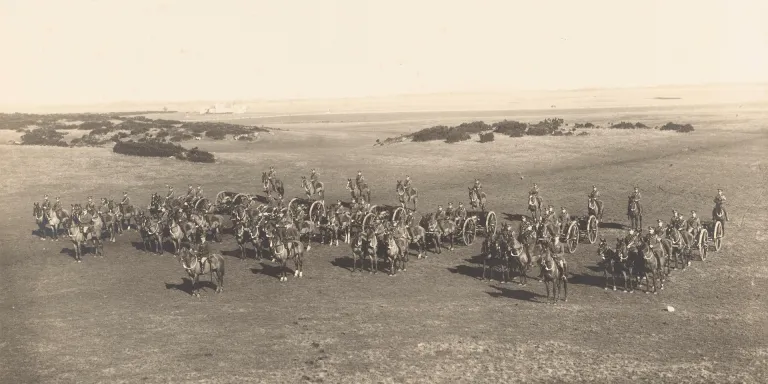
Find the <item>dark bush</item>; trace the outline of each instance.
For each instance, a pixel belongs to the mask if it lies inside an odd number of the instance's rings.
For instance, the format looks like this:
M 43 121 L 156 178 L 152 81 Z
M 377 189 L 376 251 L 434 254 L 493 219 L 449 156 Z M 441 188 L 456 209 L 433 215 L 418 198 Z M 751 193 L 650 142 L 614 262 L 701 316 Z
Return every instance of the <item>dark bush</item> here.
M 563 136 L 565 132 L 558 130 L 553 133 L 554 136 Z
M 203 162 L 210 163 L 215 162 L 214 154 L 195 148 L 188 150 L 178 145 L 169 143 L 163 143 L 154 139 L 143 142 L 135 142 L 131 141 L 125 142 L 117 142 L 113 148 L 113 152 L 128 155 L 150 157 L 176 157 L 177 159 L 195 162 Z
M 470 134 L 474 134 L 490 130 L 493 128 L 491 126 L 482 121 L 475 121 L 470 123 L 463 123 L 455 127 L 454 128 L 459 130 Z
M 638 122 L 635 123 L 627 122 L 622 121 L 622 122 L 614 124 L 611 125 L 610 128 L 617 129 L 648 129 L 649 127 L 642 123 Z
M 574 128 L 595 128 L 596 126 L 592 123 L 590 122 L 586 122 L 588 123 L 576 123 L 574 126 Z
M 537 136 L 541 136 L 552 135 L 555 130 L 547 124 L 542 124 L 541 122 L 529 127 L 526 133 L 529 135 Z
M 505 120 L 493 124 L 494 132 L 507 135 L 511 137 L 520 137 L 524 136 L 527 128 L 527 124 L 516 121 L 509 121 Z
M 88 121 L 84 122 L 78 126 L 78 130 L 99 130 L 105 128 L 110 128 L 115 125 L 110 121 L 106 120 L 104 121 Z
M 668 123 L 661 127 L 660 130 L 665 131 L 675 131 L 681 133 L 685 133 L 692 132 L 696 129 L 690 124 L 683 124 L 685 125 L 669 122 Z
M 193 135 L 183 132 L 175 132 L 169 139 L 170 141 L 175 142 L 179 142 L 188 140 L 192 140 L 194 137 Z
M 248 135 L 241 135 L 237 137 L 238 142 L 239 141 L 253 141 L 254 139 L 252 136 Z
M 482 143 L 491 142 L 495 140 L 494 133 L 492 132 L 488 132 L 486 133 L 480 133 L 479 138 L 480 142 Z
M 65 147 L 69 145 L 63 140 L 64 135 L 54 129 L 48 128 L 37 128 L 28 132 L 21 136 L 21 143 L 24 145 L 33 145 L 56 146 Z
M 156 133 L 155 137 L 160 138 L 164 138 L 170 135 L 170 133 L 166 130 L 160 130 L 160 131 Z
M 214 163 L 215 159 L 214 155 L 208 152 L 200 150 L 196 147 L 186 152 L 186 160 L 193 162 Z
M 574 131 L 569 131 L 565 133 L 564 136 L 572 136 L 574 135 Z
M 471 138 L 470 134 L 460 129 L 452 128 L 448 133 L 445 142 L 448 143 L 454 143 L 462 141 L 470 140 Z
M 585 136 L 589 135 L 589 133 L 585 131 L 581 131 L 583 132 L 578 133 L 577 136 Z
M 205 132 L 205 136 L 215 140 L 222 140 L 226 138 L 226 134 L 224 131 L 218 130 L 209 130 Z

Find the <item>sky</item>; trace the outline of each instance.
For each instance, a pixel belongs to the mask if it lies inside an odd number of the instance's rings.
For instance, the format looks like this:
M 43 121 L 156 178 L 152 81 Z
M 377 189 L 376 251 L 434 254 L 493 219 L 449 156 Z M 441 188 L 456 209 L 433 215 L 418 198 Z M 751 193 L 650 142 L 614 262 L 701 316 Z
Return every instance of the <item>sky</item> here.
M 629 87 L 680 84 L 768 82 L 768 1 L 661 0 L 657 1 L 574 0 L 553 1 L 427 0 L 304 0 L 215 0 L 70 0 L 64 1 L 0 0 L 0 104 L 66 104 L 144 101 L 241 100 L 356 97 L 427 93 Z

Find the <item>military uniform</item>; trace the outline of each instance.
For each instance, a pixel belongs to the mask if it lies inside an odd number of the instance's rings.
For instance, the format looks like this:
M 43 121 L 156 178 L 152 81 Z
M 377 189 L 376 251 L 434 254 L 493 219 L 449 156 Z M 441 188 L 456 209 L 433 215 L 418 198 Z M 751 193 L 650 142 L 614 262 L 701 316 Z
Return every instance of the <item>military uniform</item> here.
M 643 211 L 640 200 L 641 199 L 641 195 L 639 191 L 635 191 L 637 192 L 633 192 L 630 196 L 631 201 L 632 201 L 636 202 L 638 209 L 639 213 L 642 215 Z M 628 204 L 627 210 L 629 215 L 630 208 L 630 204 Z
M 209 262 L 210 264 L 210 259 L 211 253 L 210 248 L 208 242 L 204 242 L 198 246 L 198 250 L 197 254 L 198 260 L 200 262 L 201 272 L 204 268 L 204 263 Z
M 85 207 L 85 211 L 90 214 L 94 212 L 95 212 L 96 209 L 95 204 L 91 199 L 89 199 Z
M 686 230 L 694 236 L 697 236 L 701 228 L 701 224 L 700 219 L 692 214 L 692 216 L 687 220 L 686 225 Z
M 315 184 L 316 185 L 319 179 L 319 174 L 317 173 L 313 170 L 310 176 L 310 181 L 314 187 Z
M 597 206 L 597 210 L 596 214 L 600 217 L 602 216 L 603 207 L 603 203 L 600 199 L 600 195 L 599 191 L 595 188 L 593 188 L 593 189 L 588 196 L 590 199 L 594 200 Z
M 407 176 L 404 182 L 403 186 L 405 190 L 409 190 L 407 189 L 411 188 L 411 181 L 410 177 Z
M 713 221 L 717 221 L 717 216 L 716 211 L 719 206 L 722 211 L 724 220 L 729 221 L 727 213 L 725 206 L 726 198 L 722 193 L 717 194 L 714 199 L 715 207 L 712 212 Z
M 202 186 L 198 186 L 195 191 L 195 197 L 197 198 L 201 198 L 203 197 L 203 193 Z
M 50 201 L 49 201 L 47 196 L 46 196 L 42 204 L 41 203 L 41 208 L 45 211 L 47 211 L 50 207 Z
M 171 187 L 168 192 L 165 198 L 166 200 L 166 201 L 174 197 L 174 191 Z
M 123 200 L 122 198 L 121 205 L 124 205 L 122 206 L 126 207 L 130 205 L 130 197 L 129 199 L 128 195 L 124 195 Z
M 364 177 L 361 173 L 357 173 L 359 174 L 356 177 L 356 184 L 358 187 L 359 188 L 361 184 L 365 182 Z
M 455 216 L 455 211 L 451 203 L 445 210 L 445 214 L 447 218 L 448 219 L 453 220 Z
M 459 225 L 465 221 L 467 216 L 467 212 L 465 207 L 461 204 L 460 204 L 455 213 L 455 221 L 457 225 Z
M 53 210 L 54 212 L 58 212 L 62 210 L 62 205 L 59 199 L 57 198 L 53 206 Z
M 563 209 L 560 214 L 558 218 L 560 223 L 559 224 L 559 230 L 561 234 L 566 230 L 566 226 L 570 223 L 570 216 L 567 212 L 567 211 Z

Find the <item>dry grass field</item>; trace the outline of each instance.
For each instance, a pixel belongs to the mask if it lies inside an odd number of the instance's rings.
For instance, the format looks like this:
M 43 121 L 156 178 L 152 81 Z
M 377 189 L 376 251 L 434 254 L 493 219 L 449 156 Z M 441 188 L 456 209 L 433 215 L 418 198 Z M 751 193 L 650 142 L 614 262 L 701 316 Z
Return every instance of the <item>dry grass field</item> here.
M 729 106 L 551 111 L 323 115 L 240 119 L 235 122 L 282 128 L 251 143 L 207 140 L 185 143 L 216 153 L 216 164 L 193 164 L 175 160 L 121 156 L 103 148 L 58 148 L 0 145 L 0 218 L 0 331 L 0 378 L 7 383 L 175 382 L 364 383 L 575 382 L 768 383 L 768 261 L 768 197 L 766 105 Z M 537 181 L 546 204 L 567 207 L 572 215 L 586 214 L 586 193 L 597 183 L 606 206 L 605 226 L 599 235 L 613 242 L 622 233 L 617 224 L 626 224 L 625 201 L 634 186 L 641 188 L 645 210 L 644 225 L 693 209 L 708 221 L 717 187 L 725 190 L 730 218 L 723 249 L 682 272 L 676 270 L 660 295 L 605 291 L 595 246 L 584 242 L 567 259 L 570 267 L 568 302 L 547 306 L 544 285 L 532 279 L 524 286 L 479 280 L 483 265 L 476 263 L 482 237 L 473 245 L 408 263 L 408 270 L 393 277 L 349 272 L 350 247 L 313 246 L 305 262 L 305 277 L 280 283 L 273 262 L 237 259 L 237 246 L 230 234 L 211 248 L 226 255 L 226 285 L 221 295 L 206 287 L 200 299 L 190 296 L 183 269 L 173 256 L 144 253 L 137 232 L 128 232 L 106 246 L 104 259 L 86 255 L 82 264 L 73 262 L 70 241 L 42 241 L 32 232 L 38 228 L 30 214 L 32 203 L 47 194 L 60 196 L 66 207 L 89 196 L 116 198 L 127 190 L 135 203 L 146 207 L 152 192 L 164 193 L 167 183 L 184 192 L 188 183 L 201 184 L 209 197 L 222 190 L 261 193 L 260 174 L 273 164 L 286 185 L 286 197 L 301 196 L 300 177 L 316 167 L 328 190 L 326 200 L 350 199 L 343 182 L 361 169 L 371 186 L 373 203 L 396 204 L 395 181 L 409 173 L 420 193 L 420 213 L 434 210 L 437 205 L 467 200 L 467 188 L 476 177 L 482 180 L 489 207 L 504 221 L 525 213 L 527 190 Z M 410 143 L 372 146 L 378 140 L 438 124 L 509 119 L 532 121 L 558 116 L 570 123 L 640 121 L 652 127 L 670 121 L 693 124 L 697 131 L 687 134 L 649 130 L 589 130 L 590 136 L 509 138 L 497 134 L 494 143 Z

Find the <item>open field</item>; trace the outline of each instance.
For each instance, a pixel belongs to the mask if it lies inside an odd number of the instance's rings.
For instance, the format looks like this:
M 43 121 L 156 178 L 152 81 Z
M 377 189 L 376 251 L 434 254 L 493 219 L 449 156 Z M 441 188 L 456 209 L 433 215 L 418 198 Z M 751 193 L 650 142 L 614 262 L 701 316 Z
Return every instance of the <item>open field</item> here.
M 232 121 L 286 129 L 260 135 L 256 142 L 198 141 L 186 144 L 216 153 L 216 164 L 192 164 L 170 159 L 121 156 L 103 148 L 65 148 L 0 145 L 1 192 L 0 261 L 1 378 L 8 383 L 49 382 L 323 382 L 327 383 L 404 382 L 768 382 L 768 265 L 764 257 L 768 239 L 767 110 L 763 104 L 742 106 L 477 112 L 336 116 L 251 117 Z M 525 214 L 527 191 L 533 182 L 539 183 L 545 203 L 565 207 L 574 215 L 586 214 L 586 193 L 597 183 L 607 210 L 600 236 L 614 241 L 624 223 L 626 197 L 636 184 L 643 194 L 645 227 L 677 209 L 687 216 L 692 208 L 708 221 L 717 187 L 725 190 L 730 218 L 723 249 L 682 272 L 676 270 L 660 295 L 603 291 L 602 272 L 595 271 L 597 245 L 581 244 L 575 254 L 567 255 L 570 271 L 569 302 L 545 305 L 544 285 L 531 279 L 527 286 L 480 281 L 482 265 L 477 263 L 482 237 L 473 245 L 408 263 L 408 270 L 393 277 L 348 272 L 350 247 L 313 246 L 305 262 L 305 277 L 279 283 L 276 266 L 268 261 L 237 260 L 238 247 L 229 234 L 211 249 L 225 254 L 227 266 L 225 292 L 217 296 L 207 288 L 200 299 L 189 296 L 183 269 L 172 256 L 143 253 L 137 232 L 129 232 L 105 246 L 106 258 L 85 257 L 81 265 L 72 261 L 70 241 L 38 241 L 30 207 L 46 193 L 60 196 L 66 207 L 89 196 L 117 198 L 127 190 L 135 204 L 147 206 L 151 192 L 164 192 L 168 183 L 183 191 L 188 183 L 201 184 L 209 197 L 222 190 L 260 193 L 260 174 L 273 164 L 286 185 L 286 198 L 302 195 L 300 177 L 316 167 L 327 190 L 326 200 L 350 199 L 343 182 L 361 169 L 371 186 L 373 203 L 396 203 L 395 180 L 409 174 L 419 190 L 421 214 L 449 201 L 467 203 L 467 188 L 477 176 L 489 197 L 488 206 L 503 220 Z M 535 122 L 546 117 L 563 117 L 567 123 L 641 121 L 652 127 L 671 121 L 694 124 L 696 131 L 690 134 L 649 130 L 589 130 L 586 137 L 497 137 L 493 143 L 403 143 L 373 147 L 374 141 L 439 124 L 510 119 Z M 672 313 L 663 310 L 669 304 L 677 309 Z

